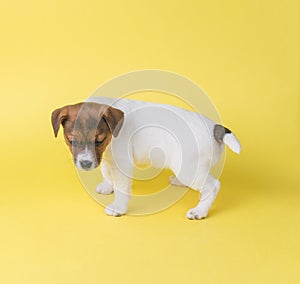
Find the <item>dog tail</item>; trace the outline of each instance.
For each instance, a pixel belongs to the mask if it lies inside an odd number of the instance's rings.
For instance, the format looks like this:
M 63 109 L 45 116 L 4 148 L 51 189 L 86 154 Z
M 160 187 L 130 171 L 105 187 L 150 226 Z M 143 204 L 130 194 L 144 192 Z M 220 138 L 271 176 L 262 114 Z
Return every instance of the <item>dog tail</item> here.
M 221 125 L 216 124 L 213 131 L 214 137 L 215 138 L 217 142 L 226 144 L 232 151 L 238 154 L 240 154 L 241 149 L 241 145 L 240 143 L 234 134 L 227 128 Z

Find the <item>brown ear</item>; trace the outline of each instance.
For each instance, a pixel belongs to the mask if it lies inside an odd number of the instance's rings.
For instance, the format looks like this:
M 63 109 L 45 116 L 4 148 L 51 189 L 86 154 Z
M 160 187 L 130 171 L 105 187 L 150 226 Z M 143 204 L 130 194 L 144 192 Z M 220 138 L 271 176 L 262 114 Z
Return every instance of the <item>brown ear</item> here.
M 68 106 L 66 106 L 61 108 L 60 108 L 53 111 L 52 114 L 51 119 L 52 125 L 54 132 L 56 138 L 59 130 L 60 125 L 68 118 Z
M 108 107 L 106 111 L 104 113 L 102 117 L 106 122 L 111 132 L 114 137 L 117 137 L 123 124 L 124 119 L 124 115 L 123 111 L 120 110 L 112 107 Z

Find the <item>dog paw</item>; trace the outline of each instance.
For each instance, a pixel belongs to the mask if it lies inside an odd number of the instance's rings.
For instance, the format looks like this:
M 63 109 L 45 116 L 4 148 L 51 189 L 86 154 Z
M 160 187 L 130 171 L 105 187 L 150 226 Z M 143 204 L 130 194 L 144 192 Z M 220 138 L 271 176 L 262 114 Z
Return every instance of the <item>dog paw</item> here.
M 206 217 L 208 213 L 208 210 L 204 210 L 200 208 L 199 208 L 196 207 L 191 209 L 187 212 L 186 217 L 191 220 L 198 220 L 202 219 Z
M 180 186 L 186 186 L 180 182 L 177 178 L 177 177 L 173 175 L 174 176 L 170 176 L 169 179 L 169 181 L 171 185 Z
M 114 203 L 113 203 L 109 205 L 108 205 L 105 210 L 105 213 L 110 216 L 119 217 L 125 214 L 126 214 L 126 210 L 120 206 Z
M 100 194 L 104 194 L 107 195 L 113 193 L 113 189 L 111 185 L 107 182 L 105 181 L 101 183 L 96 187 L 96 192 Z

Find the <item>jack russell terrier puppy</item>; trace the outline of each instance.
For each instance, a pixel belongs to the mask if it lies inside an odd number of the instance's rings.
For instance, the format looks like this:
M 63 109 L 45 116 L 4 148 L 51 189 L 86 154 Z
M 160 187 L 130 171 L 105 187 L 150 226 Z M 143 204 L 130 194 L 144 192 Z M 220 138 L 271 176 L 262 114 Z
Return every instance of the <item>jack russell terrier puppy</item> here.
M 114 192 L 114 202 L 105 209 L 106 214 L 113 216 L 121 216 L 127 212 L 131 191 L 133 169 L 135 165 L 144 164 L 150 164 L 155 167 L 171 169 L 175 175 L 169 178 L 172 185 L 186 186 L 201 192 L 199 204 L 187 212 L 186 216 L 190 219 L 201 219 L 206 217 L 211 206 L 215 199 L 220 188 L 220 182 L 211 175 L 210 171 L 220 158 L 225 144 L 236 153 L 240 153 L 241 146 L 238 140 L 230 130 L 214 122 L 202 115 L 177 107 L 165 104 L 159 104 L 127 99 L 117 99 L 102 97 L 92 97 L 85 102 L 67 106 L 54 110 L 52 114 L 52 125 L 56 138 L 61 124 L 64 129 L 64 138 L 72 154 L 75 165 L 80 170 L 92 170 L 100 165 L 103 178 L 103 182 L 97 186 L 96 191 L 101 194 L 109 194 Z M 102 159 L 104 151 L 107 158 Z M 158 153 L 155 149 L 159 149 L 162 153 Z

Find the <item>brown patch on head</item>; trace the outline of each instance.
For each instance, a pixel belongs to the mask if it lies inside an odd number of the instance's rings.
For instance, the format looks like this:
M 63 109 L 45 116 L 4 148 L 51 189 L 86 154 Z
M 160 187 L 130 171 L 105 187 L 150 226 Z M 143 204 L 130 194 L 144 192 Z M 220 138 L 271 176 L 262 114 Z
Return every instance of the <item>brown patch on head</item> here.
M 121 110 L 110 107 L 109 106 L 95 103 L 80 103 L 78 104 L 66 106 L 53 111 L 52 116 L 52 124 L 55 136 L 56 137 L 61 124 L 64 128 L 64 135 L 66 143 L 69 147 L 73 155 L 74 161 L 76 164 L 77 155 L 86 149 L 89 150 L 93 154 L 95 162 L 95 167 L 99 165 L 103 153 L 110 142 L 111 142 L 112 136 L 116 136 L 119 134 L 124 118 L 124 114 Z

